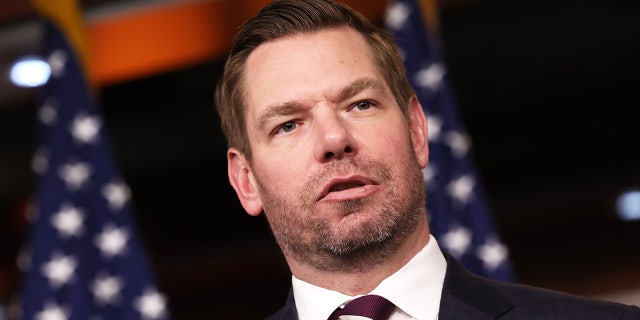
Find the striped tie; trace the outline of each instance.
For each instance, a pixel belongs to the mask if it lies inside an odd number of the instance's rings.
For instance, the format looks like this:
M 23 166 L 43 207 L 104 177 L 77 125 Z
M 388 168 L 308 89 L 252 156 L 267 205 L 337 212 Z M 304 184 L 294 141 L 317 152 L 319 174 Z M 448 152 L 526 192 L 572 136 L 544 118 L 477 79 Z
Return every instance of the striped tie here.
M 346 304 L 343 309 L 338 309 L 330 316 L 328 320 L 350 319 L 344 316 L 358 316 L 362 319 L 383 320 L 387 320 L 394 310 L 396 305 L 381 296 L 373 295 L 366 295 L 355 299 Z

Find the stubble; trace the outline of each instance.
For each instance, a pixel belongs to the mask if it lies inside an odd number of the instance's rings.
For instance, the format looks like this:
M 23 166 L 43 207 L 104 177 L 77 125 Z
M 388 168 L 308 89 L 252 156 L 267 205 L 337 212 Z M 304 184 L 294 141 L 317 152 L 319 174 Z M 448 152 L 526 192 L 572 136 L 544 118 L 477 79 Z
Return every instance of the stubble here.
M 286 197 L 270 191 L 258 181 L 262 192 L 266 215 L 274 235 L 285 256 L 310 265 L 316 269 L 333 272 L 360 272 L 375 264 L 382 262 L 396 251 L 416 228 L 421 215 L 426 214 L 424 209 L 425 199 L 422 175 L 415 156 L 411 153 L 409 166 L 406 171 L 396 172 L 381 161 L 348 159 L 335 162 L 309 178 L 305 184 L 299 197 Z M 359 172 L 365 174 L 385 187 L 386 193 L 380 199 L 366 198 L 340 202 L 331 204 L 331 210 L 340 214 L 344 221 L 337 224 L 331 222 L 317 210 L 316 197 L 320 183 L 343 172 Z

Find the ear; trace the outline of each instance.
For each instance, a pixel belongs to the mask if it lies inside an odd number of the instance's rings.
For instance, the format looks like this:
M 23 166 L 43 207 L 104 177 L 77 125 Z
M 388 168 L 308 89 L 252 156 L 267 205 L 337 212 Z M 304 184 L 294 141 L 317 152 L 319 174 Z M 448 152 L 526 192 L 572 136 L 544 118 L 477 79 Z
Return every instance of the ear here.
M 227 152 L 228 174 L 230 183 L 235 190 L 242 205 L 249 215 L 256 216 L 262 212 L 262 204 L 255 179 L 250 166 L 244 155 L 234 148 L 230 148 Z
M 409 108 L 411 123 L 410 122 L 411 142 L 412 142 L 414 151 L 421 168 L 425 168 L 427 165 L 429 160 L 428 131 L 426 117 L 422 107 L 417 97 L 414 95 L 409 102 Z

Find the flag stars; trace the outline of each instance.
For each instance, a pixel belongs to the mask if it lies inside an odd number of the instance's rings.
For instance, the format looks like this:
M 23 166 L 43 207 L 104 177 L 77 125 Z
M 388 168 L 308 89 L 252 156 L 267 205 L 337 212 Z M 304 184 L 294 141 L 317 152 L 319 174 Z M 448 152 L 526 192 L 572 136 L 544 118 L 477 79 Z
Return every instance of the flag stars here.
M 78 236 L 82 233 L 83 229 L 83 223 L 84 217 L 81 211 L 77 208 L 70 205 L 63 205 L 60 211 L 54 214 L 51 218 L 51 222 L 54 228 L 60 233 L 64 236 L 68 237 L 73 236 Z
M 85 143 L 93 143 L 97 139 L 99 130 L 101 126 L 101 122 L 99 118 L 95 116 L 79 115 L 74 118 L 71 127 L 71 133 L 74 138 L 78 141 Z
M 450 229 L 443 237 L 443 244 L 446 249 L 453 255 L 457 258 L 460 258 L 468 249 L 471 243 L 471 239 L 472 233 L 466 228 L 459 226 L 457 226 Z
M 69 315 L 68 311 L 64 308 L 54 303 L 47 303 L 44 309 L 36 314 L 35 319 L 38 320 L 65 320 L 69 319 Z
M 34 114 L 37 125 L 42 132 L 30 165 L 39 178 L 38 196 L 35 202 L 38 218 L 32 221 L 33 238 L 19 254 L 16 262 L 29 285 L 24 293 L 21 310 L 15 309 L 26 320 L 67 320 L 72 319 L 107 320 L 129 315 L 134 318 L 149 320 L 163 320 L 169 317 L 169 312 L 165 306 L 165 297 L 145 288 L 154 288 L 153 281 L 148 275 L 152 272 L 144 260 L 144 245 L 139 242 L 131 223 L 131 213 L 127 210 L 131 195 L 126 185 L 109 157 L 108 138 L 105 134 L 105 121 L 87 89 L 81 63 L 75 59 L 72 49 L 64 44 L 64 32 L 52 24 L 47 26 L 47 37 L 53 35 L 45 58 L 51 69 L 51 78 Z M 126 260 L 131 255 L 142 259 Z
M 497 236 L 495 242 L 486 242 L 487 234 L 492 233 L 494 227 L 486 215 L 490 213 L 479 192 L 480 182 L 472 168 L 474 160 L 470 157 L 472 149 L 472 142 L 458 118 L 457 103 L 448 88 L 449 67 L 441 58 L 441 49 L 437 40 L 424 22 L 424 16 L 417 1 L 399 0 L 393 2 L 387 9 L 385 25 L 396 39 L 409 80 L 413 84 L 426 116 L 430 149 L 429 166 L 422 171 L 427 201 L 427 213 L 429 221 L 436 222 L 431 230 L 441 243 L 443 248 L 458 258 L 465 257 L 463 262 L 470 270 L 489 277 L 507 280 L 511 277 L 501 269 L 508 263 L 507 248 L 501 245 Z
M 477 253 L 479 257 L 483 262 L 483 266 L 486 270 L 493 271 L 497 269 L 502 263 L 506 261 L 508 254 L 508 249 L 503 244 L 496 240 L 497 239 L 492 238 L 479 247 Z
M 57 119 L 58 114 L 55 105 L 49 100 L 47 100 L 41 107 L 38 113 L 38 117 L 41 122 L 47 125 L 50 125 L 54 123 Z
M 385 17 L 385 22 L 388 27 L 393 30 L 399 30 L 406 22 L 408 18 L 410 13 L 410 9 L 407 4 L 403 3 L 394 3 L 387 11 Z
M 439 139 L 443 124 L 441 117 L 433 115 L 432 115 L 427 116 L 428 141 L 435 141 Z
M 451 147 L 453 154 L 457 157 L 461 158 L 467 155 L 467 153 L 470 148 L 470 139 L 465 135 L 461 133 L 456 131 L 446 133 L 445 142 Z
M 123 281 L 119 277 L 113 276 L 109 276 L 101 275 L 96 278 L 92 285 L 92 290 L 95 297 L 98 302 L 104 304 L 112 304 L 116 303 L 119 297 L 120 292 L 123 286 Z
M 68 58 L 67 54 L 62 50 L 57 50 L 52 52 L 50 56 L 48 57 L 47 61 L 50 66 L 53 78 L 57 78 L 61 77 L 64 73 L 64 71 Z
M 16 263 L 19 269 L 24 273 L 25 273 L 31 268 L 32 264 L 31 252 L 25 247 L 20 250 L 17 257 L 16 262 Z
M 113 182 L 108 184 L 103 187 L 102 192 L 103 196 L 108 200 L 109 206 L 112 210 L 118 210 L 122 208 L 126 204 L 130 197 L 130 191 L 127 185 L 121 182 Z
M 126 244 L 128 240 L 128 235 L 127 231 L 122 228 L 118 228 L 111 225 L 107 225 L 99 235 L 97 236 L 95 241 L 97 246 L 105 257 L 110 258 L 114 256 L 122 254 L 126 248 Z
M 43 174 L 48 170 L 49 166 L 49 152 L 43 147 L 41 147 L 36 150 L 31 165 L 32 165 L 32 169 L 35 173 L 39 174 Z
M 59 170 L 59 175 L 65 182 L 68 188 L 72 190 L 76 190 L 83 186 L 88 179 L 91 173 L 91 169 L 89 165 L 85 163 L 79 162 L 74 163 L 68 163 L 62 166 Z
M 42 270 L 43 274 L 49 280 L 51 287 L 58 288 L 67 283 L 71 280 L 74 272 L 77 266 L 77 260 L 72 256 L 66 256 L 59 253 L 54 253 L 51 260 L 47 262 L 42 266 Z
M 434 181 L 435 175 L 436 177 L 437 170 L 434 165 L 430 165 L 422 169 L 422 173 L 424 184 L 428 186 L 431 185 L 432 181 Z
M 137 310 L 140 312 L 144 319 L 159 319 L 165 314 L 166 310 L 166 302 L 164 297 L 160 293 L 155 290 L 151 289 L 147 289 L 142 296 L 135 300 L 134 304 Z
M 434 91 L 438 90 L 446 73 L 446 68 L 443 63 L 437 62 L 432 64 L 428 67 L 420 70 L 416 73 L 416 78 L 417 84 L 421 87 L 425 87 L 430 89 Z
M 475 180 L 472 176 L 467 174 L 460 177 L 451 181 L 447 186 L 447 190 L 450 195 L 458 202 L 462 204 L 466 204 L 470 202 L 470 201 L 473 196 L 473 189 L 475 185 Z

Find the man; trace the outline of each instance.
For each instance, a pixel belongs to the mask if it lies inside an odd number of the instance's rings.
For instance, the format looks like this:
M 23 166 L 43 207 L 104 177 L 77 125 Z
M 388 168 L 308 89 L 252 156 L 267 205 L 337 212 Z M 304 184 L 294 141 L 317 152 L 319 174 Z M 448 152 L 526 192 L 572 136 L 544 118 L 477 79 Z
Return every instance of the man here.
M 237 36 L 216 93 L 216 103 L 229 147 L 227 155 L 229 179 L 246 211 L 254 217 L 264 212 L 292 273 L 292 291 L 286 305 L 269 319 L 337 319 L 338 313 L 373 318 L 371 309 L 362 314 L 356 304 L 364 300 L 368 306 L 375 305 L 393 319 L 640 319 L 640 308 L 607 302 L 599 302 L 549 291 L 483 279 L 468 273 L 449 255 L 443 254 L 429 232 L 421 171 L 428 163 L 427 126 L 422 108 L 407 80 L 401 60 L 391 37 L 345 5 L 323 0 L 275 0 L 243 26 Z

